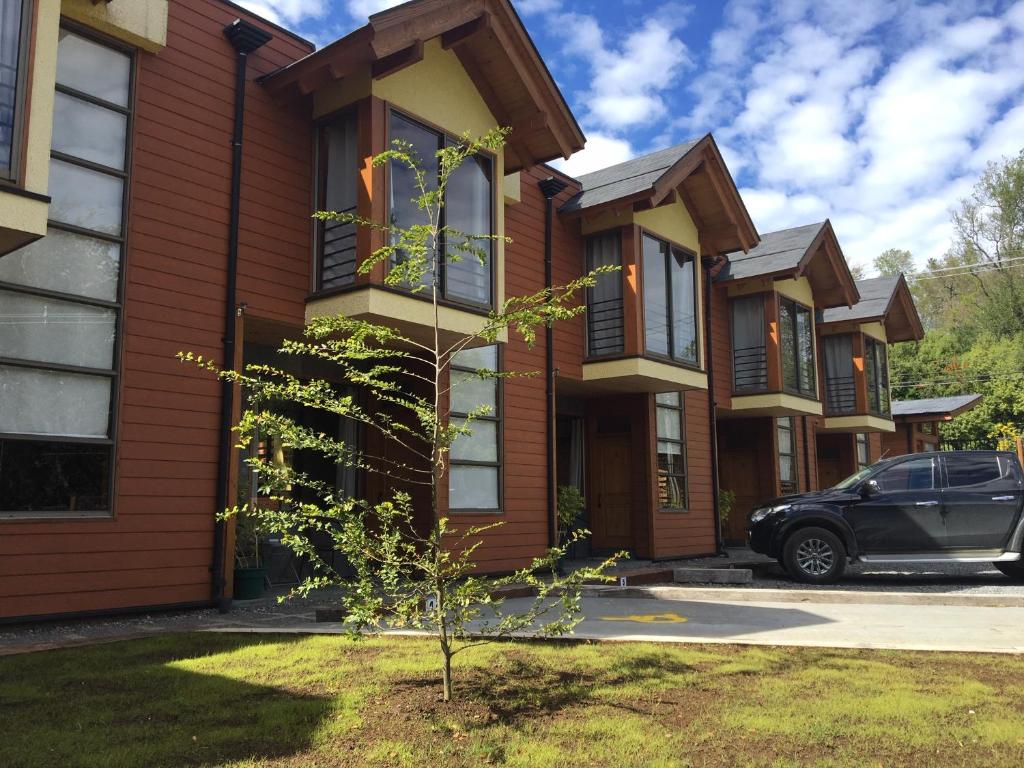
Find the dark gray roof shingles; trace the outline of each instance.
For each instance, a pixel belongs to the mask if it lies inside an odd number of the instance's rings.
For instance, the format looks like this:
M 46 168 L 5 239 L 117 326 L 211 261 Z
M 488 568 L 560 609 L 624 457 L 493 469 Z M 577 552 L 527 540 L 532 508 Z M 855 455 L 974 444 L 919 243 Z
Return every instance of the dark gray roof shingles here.
M 920 416 L 933 414 L 938 415 L 949 413 L 970 405 L 981 399 L 982 395 L 978 394 L 966 394 L 953 396 L 907 400 L 891 401 L 891 411 L 893 416 Z
M 657 180 L 702 140 L 696 139 L 583 175 L 577 179 L 583 189 L 558 209 L 563 213 L 581 210 L 617 200 L 651 189 Z
M 856 286 L 860 295 L 860 301 L 851 307 L 830 308 L 824 311 L 823 322 L 827 323 L 847 321 L 864 320 L 883 316 L 891 301 L 899 281 L 899 277 L 892 277 L 885 276 L 856 281 Z
M 826 222 L 819 222 L 770 233 L 762 234 L 759 244 L 746 253 L 739 251 L 728 254 L 729 262 L 716 278 L 719 281 L 749 278 L 772 274 L 796 268 L 812 243 Z

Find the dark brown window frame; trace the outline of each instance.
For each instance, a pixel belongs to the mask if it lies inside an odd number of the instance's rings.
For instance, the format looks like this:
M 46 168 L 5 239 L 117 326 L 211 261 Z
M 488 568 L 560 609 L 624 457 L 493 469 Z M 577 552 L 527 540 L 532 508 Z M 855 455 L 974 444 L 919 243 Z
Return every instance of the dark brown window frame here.
M 780 293 L 778 297 L 778 311 L 780 375 L 783 392 L 807 398 L 817 398 L 817 356 L 815 348 L 816 335 L 814 309 L 797 300 Z M 788 386 L 786 380 L 783 353 L 783 336 L 785 332 L 782 323 L 783 304 L 791 304 L 794 308 L 793 320 L 794 348 L 794 361 L 796 376 L 796 387 Z M 799 315 L 801 311 L 807 313 L 811 335 L 811 342 L 810 346 L 811 354 L 811 387 L 806 391 L 800 386 L 801 373 L 801 363 L 799 329 Z
M 640 229 L 636 256 L 640 267 L 640 293 L 642 297 L 643 341 L 644 356 L 654 360 L 665 361 L 684 367 L 701 371 L 701 324 L 699 294 L 700 278 L 697 255 L 694 251 L 646 229 Z M 649 350 L 647 337 L 646 296 L 647 285 L 643 267 L 644 261 L 643 244 L 646 237 L 666 247 L 664 255 L 667 310 L 668 320 L 667 329 L 668 351 L 667 355 Z M 685 255 L 693 270 L 693 299 L 695 339 L 695 355 L 693 360 L 674 355 L 675 337 L 675 303 L 673 294 L 671 265 L 673 249 Z
M 449 515 L 501 515 L 504 511 L 504 423 L 503 415 L 504 403 L 503 380 L 500 376 L 493 379 L 495 386 L 495 410 L 493 414 L 475 417 L 474 421 L 488 421 L 496 424 L 497 458 L 496 462 L 484 462 L 469 460 L 455 460 L 449 452 L 448 493 L 446 504 Z M 451 471 L 455 466 L 484 467 L 495 468 L 497 477 L 497 494 L 498 506 L 493 508 L 450 507 L 451 494 L 450 485 Z M 495 350 L 497 372 L 503 371 L 504 355 L 504 344 L 494 343 Z M 468 414 L 450 408 L 451 391 L 449 383 L 449 399 L 448 418 L 467 418 Z M 477 369 L 461 366 L 452 362 L 449 366 L 449 382 L 451 371 L 475 373 Z
M 891 397 L 888 368 L 888 344 L 863 333 L 865 362 L 864 371 L 867 393 L 867 406 L 870 414 L 886 418 L 890 417 L 891 409 Z M 868 380 L 867 359 L 870 354 L 875 374 L 874 382 Z M 889 408 L 882 408 L 882 401 L 881 394 L 884 388 L 886 395 L 886 402 Z M 875 390 L 875 402 L 872 402 L 871 391 L 872 383 Z
M 681 513 L 690 511 L 689 496 L 689 490 L 687 437 L 685 411 L 686 405 L 684 391 L 673 391 L 679 397 L 679 406 L 659 402 L 655 394 L 655 473 L 660 483 L 661 471 L 658 458 L 659 454 L 658 447 L 658 442 L 666 442 L 680 445 L 683 473 L 664 473 L 668 477 L 682 478 L 683 488 L 683 503 L 682 507 L 665 506 L 661 505 L 659 496 L 658 509 L 663 512 Z M 659 409 L 675 412 L 678 416 L 680 429 L 680 439 L 669 438 L 660 436 L 657 429 L 659 422 L 657 415 Z
M 30 53 L 33 48 L 32 42 L 33 38 L 35 17 L 33 0 L 21 0 L 21 14 L 19 36 L 19 47 L 15 80 L 15 94 L 13 106 L 13 118 L 10 163 L 6 170 L 0 167 L 0 190 L 8 186 L 24 186 L 23 178 L 26 132 L 26 109 L 28 102 L 28 91 L 30 83 L 29 72 L 31 68 Z
M 770 293 L 764 292 L 757 292 L 729 298 L 731 385 L 731 392 L 737 396 L 769 392 L 768 372 L 768 343 L 767 322 L 766 318 Z M 741 301 L 756 299 L 760 299 L 761 311 L 762 337 L 764 341 L 762 348 L 762 359 L 760 365 L 759 378 L 763 376 L 764 384 L 758 384 L 742 386 L 737 385 L 736 372 L 736 355 L 737 349 L 736 340 L 735 305 Z M 743 349 L 756 349 L 754 346 Z
M 854 442 L 855 452 L 855 459 L 858 472 L 871 464 L 870 459 L 870 448 L 867 433 L 856 433 Z M 860 451 L 862 446 L 864 450 L 864 460 L 862 463 Z
M 617 242 L 619 271 L 607 274 L 598 278 L 605 277 L 619 282 L 619 303 L 617 308 L 619 315 L 619 333 L 618 348 L 603 352 L 594 352 L 592 347 L 591 330 L 591 319 L 596 316 L 592 308 L 596 306 L 593 300 L 593 288 L 587 288 L 585 296 L 586 310 L 586 335 L 585 342 L 587 359 L 599 359 L 620 357 L 625 354 L 625 286 L 623 280 L 623 253 L 622 228 L 614 228 L 588 234 L 584 238 L 583 249 L 585 275 L 592 271 L 591 250 L 591 242 L 599 238 L 612 238 Z
M 316 120 L 314 126 L 315 178 L 314 211 L 325 211 L 327 182 L 330 171 L 327 148 L 325 144 L 326 129 L 337 122 L 354 118 L 356 123 L 356 138 L 358 143 L 360 126 L 358 105 L 352 104 L 335 111 Z M 323 257 L 326 222 L 316 220 L 314 228 L 314 264 L 313 287 L 314 294 L 332 293 L 349 289 L 357 283 L 358 253 L 355 253 L 355 263 L 352 280 L 341 284 L 323 287 Z M 359 169 L 358 164 L 351 169 L 353 176 L 353 185 L 358 194 L 358 181 Z M 357 239 L 358 227 L 352 223 L 353 231 L 352 238 Z M 358 200 L 351 212 L 358 213 Z M 358 145 L 356 155 L 358 160 Z
M 777 459 L 777 466 L 779 474 L 780 490 L 783 494 L 798 493 L 798 481 L 799 475 L 797 463 L 796 429 L 793 416 L 783 416 L 775 418 L 775 436 Z M 791 452 L 784 453 L 781 446 L 781 442 L 778 438 L 779 432 L 784 430 L 789 431 Z M 791 478 L 782 478 L 782 464 L 781 460 L 783 456 L 789 457 L 792 474 Z
M 116 301 L 111 302 L 67 293 L 0 282 L 0 288 L 46 298 L 69 301 L 115 310 L 113 357 L 111 369 L 106 369 L 5 358 L 0 358 L 0 364 L 32 369 L 105 376 L 111 379 L 111 399 L 108 417 L 108 438 L 99 438 L 8 433 L 0 432 L 0 440 L 105 446 L 109 447 L 108 486 L 108 506 L 106 510 L 83 511 L 64 511 L 14 510 L 0 512 L 0 521 L 62 521 L 112 519 L 116 517 L 116 492 L 118 430 L 124 345 L 123 322 L 128 253 L 128 232 L 130 189 L 137 82 L 137 53 L 134 48 L 90 29 L 61 18 L 61 29 L 128 56 L 129 64 L 127 106 L 123 107 L 57 83 L 55 91 L 125 115 L 127 119 L 123 171 L 73 157 L 51 149 L 49 158 L 123 179 L 120 236 L 113 235 L 48 219 L 47 227 L 120 245 L 120 257 Z

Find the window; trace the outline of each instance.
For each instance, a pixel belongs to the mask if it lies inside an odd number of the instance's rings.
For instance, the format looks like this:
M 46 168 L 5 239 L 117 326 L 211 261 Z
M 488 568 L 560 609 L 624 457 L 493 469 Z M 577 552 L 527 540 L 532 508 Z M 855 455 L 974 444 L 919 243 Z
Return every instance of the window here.
M 493 205 L 493 164 L 490 157 L 478 155 L 467 159 L 449 178 L 440 224 L 469 235 L 489 235 L 493 233 L 492 209 Z M 438 277 L 439 296 L 447 299 L 487 307 L 492 305 L 492 281 L 493 245 L 491 240 L 473 240 L 468 243 L 486 253 L 483 265 L 478 256 L 460 250 L 461 243 L 441 243 L 438 258 L 441 273 Z M 391 140 L 401 139 L 411 145 L 426 175 L 428 189 L 436 189 L 439 177 L 437 153 L 447 142 L 450 147 L 454 142 L 446 136 L 392 111 L 390 119 Z M 416 224 L 428 224 L 426 212 L 420 209 L 415 201 L 420 195 L 414 172 L 404 164 L 393 162 L 390 167 L 390 225 L 404 229 Z M 423 285 L 429 286 L 433 276 L 428 273 L 423 277 Z
M 984 455 L 952 454 L 945 457 L 947 488 L 964 488 L 983 485 L 994 490 L 1019 490 L 1017 475 L 1012 465 L 1013 460 L 1005 456 L 990 454 Z
M 31 4 L 28 0 L 0 0 L 0 179 L 12 180 L 16 178 L 20 128 L 26 69 L 25 59 L 28 49 L 28 32 Z
M 341 213 L 355 213 L 357 189 L 357 114 L 350 111 L 336 117 L 320 128 L 318 148 L 319 173 L 316 209 Z M 354 283 L 356 270 L 356 224 L 335 221 L 317 222 L 319 265 L 317 290 L 328 290 Z
M 868 439 L 866 433 L 857 433 L 855 437 L 857 462 L 857 469 L 861 470 L 867 467 L 870 463 L 869 456 Z
M 934 458 L 921 458 L 902 462 L 887 469 L 874 477 L 881 491 L 886 492 L 900 492 L 924 490 L 931 490 L 939 486 L 935 474 L 936 466 Z
M 494 378 L 482 378 L 475 373 L 480 370 L 498 371 L 498 350 L 497 345 L 460 351 L 451 363 L 450 378 L 450 414 L 453 423 L 465 424 L 469 414 L 475 413 L 469 425 L 472 434 L 457 436 L 451 446 L 449 481 L 449 509 L 455 511 L 500 511 L 500 447 L 501 441 L 499 391 L 499 381 Z M 477 410 L 482 407 L 489 408 L 487 414 L 481 416 Z
M 779 303 L 783 389 L 812 397 L 816 394 L 815 383 L 815 366 L 812 310 L 790 299 L 780 296 Z
M 647 352 L 692 364 L 697 364 L 696 280 L 694 255 L 646 235 L 643 238 L 643 275 L 645 342 Z
M 669 392 L 656 395 L 656 420 L 658 476 L 658 499 L 660 509 L 686 509 L 688 504 L 688 490 L 686 472 L 686 458 L 684 401 L 680 392 Z
M 589 357 L 622 353 L 624 349 L 624 320 L 622 274 L 619 270 L 597 276 L 595 287 L 587 289 L 587 349 Z M 586 242 L 586 259 L 588 273 L 598 268 L 612 266 L 621 267 L 621 236 L 617 231 L 589 237 Z
M 792 417 L 781 417 L 776 419 L 779 464 L 780 486 L 782 494 L 797 493 L 797 476 L 795 435 Z
M 731 316 L 733 359 L 733 389 L 738 392 L 763 390 L 767 388 L 767 366 L 765 336 L 764 296 L 759 294 L 735 299 L 731 302 Z
M 829 414 L 853 414 L 856 410 L 856 389 L 853 356 L 853 336 L 849 334 L 827 336 L 823 338 L 826 405 Z
M 924 434 L 930 435 L 934 434 L 934 426 L 933 422 L 922 422 L 920 425 L 920 431 Z
M 865 373 L 867 381 L 868 403 L 869 410 L 873 413 L 886 416 L 890 414 L 889 395 L 889 386 L 887 354 L 886 344 L 865 335 Z
M 117 338 L 121 315 L 120 290 L 124 236 L 132 59 L 129 55 L 62 28 L 59 35 L 54 125 L 50 169 L 50 226 L 44 238 L 0 259 L 0 482 L 0 512 L 43 514 L 110 512 L 118 358 Z

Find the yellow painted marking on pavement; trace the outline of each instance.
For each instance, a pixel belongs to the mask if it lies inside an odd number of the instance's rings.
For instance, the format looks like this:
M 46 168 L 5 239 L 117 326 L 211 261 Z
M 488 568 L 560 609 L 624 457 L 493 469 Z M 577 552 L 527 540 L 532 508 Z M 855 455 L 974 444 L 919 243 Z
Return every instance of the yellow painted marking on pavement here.
M 646 623 L 680 623 L 688 621 L 687 617 L 671 612 L 657 614 L 639 614 L 624 616 L 602 616 L 599 620 L 610 621 L 616 621 Z

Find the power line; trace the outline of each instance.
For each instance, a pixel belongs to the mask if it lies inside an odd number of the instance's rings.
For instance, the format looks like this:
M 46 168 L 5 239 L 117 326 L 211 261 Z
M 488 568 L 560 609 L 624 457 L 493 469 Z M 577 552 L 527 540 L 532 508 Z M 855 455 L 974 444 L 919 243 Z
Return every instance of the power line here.
M 978 275 L 993 272 L 1006 271 L 1024 268 L 1024 264 L 1013 264 L 1009 266 L 1002 266 L 995 264 L 985 265 L 980 269 L 976 269 L 977 265 L 971 265 L 963 268 L 959 271 L 942 274 L 932 274 L 919 276 L 912 279 L 913 282 L 938 279 L 949 278 L 971 275 Z
M 927 274 L 931 274 L 947 272 L 957 270 L 971 269 L 977 267 L 985 268 L 988 267 L 998 268 L 1003 265 L 1015 262 L 1024 261 L 1024 256 L 1019 256 L 1003 259 L 998 262 L 986 261 L 988 262 L 979 262 L 972 264 L 966 264 L 952 265 L 944 267 L 938 267 L 933 269 L 929 269 Z M 915 279 L 911 277 L 908 279 Z
M 934 380 L 924 379 L 912 380 L 894 381 L 890 382 L 890 386 L 909 386 L 924 385 L 935 386 L 945 384 L 954 384 L 972 382 L 998 380 L 1004 380 L 1024 378 L 1024 372 L 1007 374 L 995 374 L 966 378 L 957 378 Z

